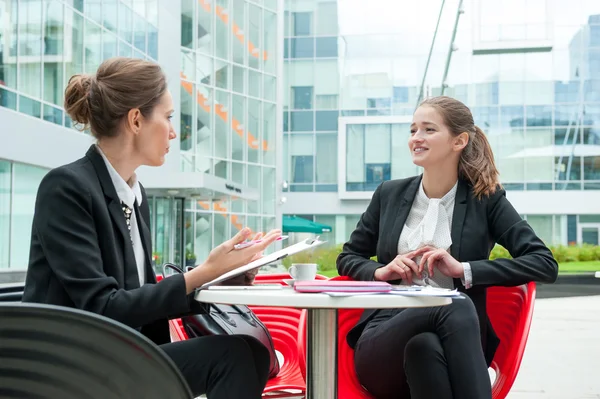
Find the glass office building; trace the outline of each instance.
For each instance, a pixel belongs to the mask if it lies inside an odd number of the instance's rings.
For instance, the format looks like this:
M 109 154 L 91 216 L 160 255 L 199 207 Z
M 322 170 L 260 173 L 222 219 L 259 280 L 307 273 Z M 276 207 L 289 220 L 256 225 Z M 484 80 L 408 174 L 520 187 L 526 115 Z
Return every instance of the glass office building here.
M 24 269 L 27 265 L 35 197 L 39 183 L 48 170 L 81 157 L 93 140 L 89 133 L 77 131 L 62 107 L 64 89 L 70 76 L 77 73 L 94 73 L 102 61 L 113 56 L 127 56 L 157 61 L 165 69 L 177 112 L 173 120 L 179 137 L 172 147 L 164 167 L 142 171 L 138 174 L 148 193 L 151 210 L 155 262 L 189 263 L 203 260 L 211 248 L 232 236 L 244 225 L 258 231 L 273 228 L 282 222 L 276 181 L 282 180 L 276 169 L 282 112 L 277 103 L 282 65 L 282 5 L 276 0 L 185 0 L 173 2 L 162 0 L 0 0 L 0 142 L 0 269 Z
M 447 0 L 440 13 L 441 0 L 425 0 L 417 4 L 374 0 L 367 7 L 356 1 L 288 0 L 285 9 L 284 122 L 284 180 L 288 182 L 284 214 L 299 215 L 334 227 L 329 239 L 338 243 L 346 241 L 375 189 L 382 181 L 416 175 L 421 172 L 412 163 L 407 147 L 411 116 L 421 97 L 443 94 L 458 98 L 470 107 L 477 124 L 488 134 L 508 197 L 519 212 L 548 244 L 587 243 L 598 244 L 600 225 L 600 101 L 600 3 L 592 0 L 511 0 L 505 3 L 486 0 Z M 433 40 L 439 14 L 439 29 Z

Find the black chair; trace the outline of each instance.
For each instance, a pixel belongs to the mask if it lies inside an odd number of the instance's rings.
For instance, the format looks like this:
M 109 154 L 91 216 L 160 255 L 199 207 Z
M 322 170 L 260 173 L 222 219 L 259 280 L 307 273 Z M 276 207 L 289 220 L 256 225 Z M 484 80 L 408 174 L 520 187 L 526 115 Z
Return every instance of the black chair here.
M 23 294 L 24 288 L 24 283 L 11 283 L 9 284 L 0 284 L 0 302 L 20 302 Z
M 137 331 L 111 319 L 92 313 L 64 307 L 25 303 L 0 303 L 0 398 L 79 399 L 137 398 L 150 399 L 191 399 L 193 396 L 182 375 L 170 359 L 148 339 Z

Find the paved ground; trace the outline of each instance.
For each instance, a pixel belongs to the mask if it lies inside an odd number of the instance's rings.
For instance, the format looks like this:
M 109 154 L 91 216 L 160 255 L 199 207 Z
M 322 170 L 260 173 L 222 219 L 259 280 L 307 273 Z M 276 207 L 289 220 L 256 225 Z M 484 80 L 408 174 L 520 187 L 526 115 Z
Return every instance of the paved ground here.
M 519 374 L 508 399 L 579 399 L 600 398 L 600 296 L 583 296 L 566 298 L 537 299 L 531 332 Z

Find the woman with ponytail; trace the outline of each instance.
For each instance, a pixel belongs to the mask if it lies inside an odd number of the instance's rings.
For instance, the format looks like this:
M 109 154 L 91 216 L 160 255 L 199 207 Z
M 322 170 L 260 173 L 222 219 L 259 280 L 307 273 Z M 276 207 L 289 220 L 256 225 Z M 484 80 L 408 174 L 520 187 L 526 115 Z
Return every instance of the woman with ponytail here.
M 508 201 L 500 184 L 491 147 L 483 131 L 475 125 L 470 109 L 457 100 L 442 96 L 425 100 L 414 113 L 408 145 L 413 162 L 423 168 L 423 175 L 384 182 L 376 190 L 369 205 L 337 260 L 338 272 L 357 280 L 375 280 L 458 289 L 462 294 L 448 306 L 366 311 L 347 337 L 348 344 L 355 349 L 355 368 L 361 384 L 377 398 L 416 399 L 491 399 L 491 385 L 487 370 L 500 343 L 486 314 L 486 289 L 490 286 L 515 286 L 534 281 L 553 283 L 556 279 L 559 268 L 550 251 Z M 489 260 L 490 251 L 497 242 L 510 252 L 512 259 Z

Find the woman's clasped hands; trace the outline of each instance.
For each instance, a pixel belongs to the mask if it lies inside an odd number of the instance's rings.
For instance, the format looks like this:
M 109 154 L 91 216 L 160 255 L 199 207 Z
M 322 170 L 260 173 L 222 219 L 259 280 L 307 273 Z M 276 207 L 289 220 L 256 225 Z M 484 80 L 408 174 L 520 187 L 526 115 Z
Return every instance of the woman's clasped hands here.
M 414 277 L 422 278 L 423 271 L 427 268 L 427 271 L 430 277 L 434 277 L 434 269 L 436 269 L 444 275 L 454 278 L 462 278 L 464 274 L 464 266 L 458 261 L 446 250 L 429 246 L 425 246 L 416 250 L 396 256 L 392 261 L 385 266 L 376 270 L 375 275 L 375 280 L 384 281 L 388 281 L 402 279 L 412 284 Z

